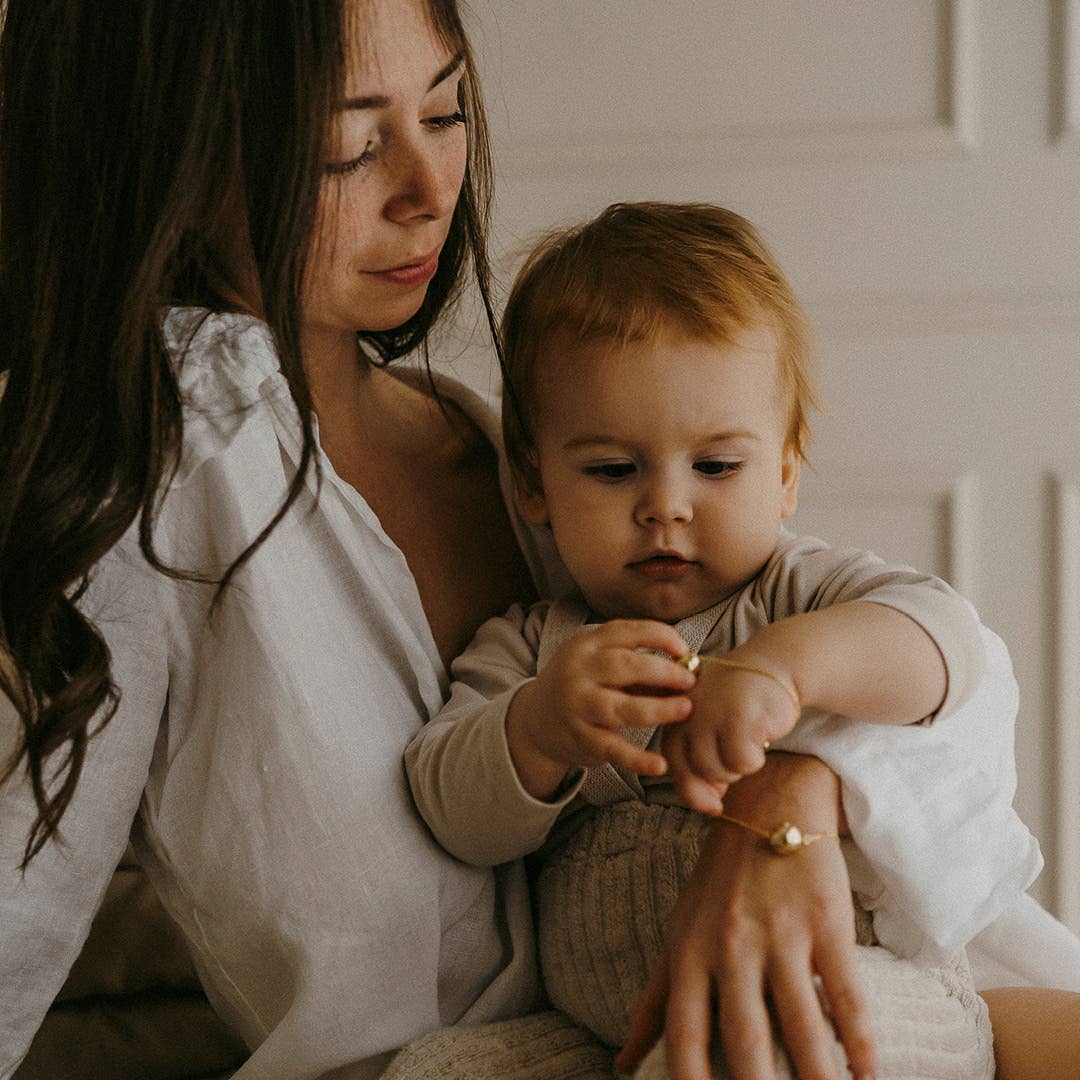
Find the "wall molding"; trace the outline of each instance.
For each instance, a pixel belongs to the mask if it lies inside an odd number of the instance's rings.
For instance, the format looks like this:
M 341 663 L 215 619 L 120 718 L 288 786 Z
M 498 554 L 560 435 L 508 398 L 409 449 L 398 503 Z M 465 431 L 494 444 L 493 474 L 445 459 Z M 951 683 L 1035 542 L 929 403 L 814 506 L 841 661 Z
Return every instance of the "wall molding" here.
M 1080 806 L 1080 482 L 1057 475 L 1051 478 L 1052 517 L 1054 524 L 1055 571 L 1053 625 L 1053 711 L 1052 756 L 1054 763 L 1053 819 L 1054 839 L 1051 867 L 1055 889 L 1056 913 L 1061 920 L 1080 933 L 1080 832 L 1076 825 L 1077 810 Z
M 968 472 L 955 477 L 941 492 L 940 496 L 945 502 L 947 517 L 947 527 L 948 579 L 955 589 L 974 603 L 977 593 L 977 575 L 979 520 L 979 493 L 975 474 Z
M 545 177 L 555 174 L 655 171 L 658 159 L 668 168 L 684 170 L 710 170 L 721 164 L 819 163 L 824 160 L 867 162 L 958 159 L 977 149 L 979 138 L 979 83 L 980 55 L 978 33 L 980 0 L 941 0 L 944 40 L 939 44 L 943 97 L 938 116 L 913 122 L 873 121 L 840 123 L 787 129 L 725 126 L 717 128 L 643 133 L 639 130 L 552 146 L 550 139 L 507 144 L 500 152 L 501 169 L 509 176 Z
M 813 508 L 814 515 L 834 519 L 836 514 L 831 507 L 861 507 L 871 512 L 877 504 L 906 505 L 930 510 L 939 524 L 933 540 L 939 545 L 944 566 L 919 568 L 938 573 L 975 604 L 978 587 L 980 497 L 977 476 L 974 472 L 937 469 L 920 465 L 918 469 L 881 467 L 862 469 L 850 478 L 838 481 L 822 480 L 820 476 L 851 474 L 850 466 L 842 470 L 834 469 L 826 462 L 819 462 L 820 474 L 816 470 L 807 477 L 804 502 Z M 840 538 L 826 533 L 828 541 L 867 546 L 863 540 L 853 537 Z M 796 531 L 804 529 L 796 514 Z
M 1052 12 L 1053 80 L 1051 110 L 1051 133 L 1053 141 L 1063 149 L 1080 153 L 1080 0 L 1055 0 Z

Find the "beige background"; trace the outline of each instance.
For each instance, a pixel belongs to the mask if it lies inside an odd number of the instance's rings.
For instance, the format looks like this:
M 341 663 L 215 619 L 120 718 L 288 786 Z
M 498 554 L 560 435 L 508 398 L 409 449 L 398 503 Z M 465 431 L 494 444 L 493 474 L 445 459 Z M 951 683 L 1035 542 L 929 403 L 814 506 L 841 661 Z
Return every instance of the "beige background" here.
M 969 595 L 1012 652 L 1023 698 L 1017 733 L 1018 809 L 1041 840 L 1049 865 L 1034 890 L 1042 901 L 1080 930 L 1080 513 L 1080 2 L 1024 0 L 664 0 L 471 0 L 471 15 L 495 138 L 498 191 L 495 243 L 500 280 L 507 285 L 522 247 L 540 228 L 579 219 L 620 198 L 705 199 L 733 207 L 760 225 L 819 329 L 827 415 L 818 421 L 796 527 L 937 570 Z M 494 386 L 489 356 L 467 342 L 467 324 L 441 354 L 482 390 Z

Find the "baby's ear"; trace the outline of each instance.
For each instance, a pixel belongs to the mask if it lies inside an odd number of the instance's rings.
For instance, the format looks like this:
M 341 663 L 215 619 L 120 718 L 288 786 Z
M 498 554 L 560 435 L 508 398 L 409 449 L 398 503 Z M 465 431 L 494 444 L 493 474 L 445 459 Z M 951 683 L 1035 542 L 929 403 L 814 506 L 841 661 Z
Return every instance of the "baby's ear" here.
M 545 496 L 539 483 L 529 483 L 523 477 L 517 476 L 515 481 L 518 505 L 525 520 L 536 527 L 548 524 L 550 520 Z
M 786 519 L 795 513 L 798 503 L 798 490 L 800 474 L 801 458 L 796 448 L 790 444 L 784 448 L 782 460 L 782 485 L 780 513 L 782 519 Z

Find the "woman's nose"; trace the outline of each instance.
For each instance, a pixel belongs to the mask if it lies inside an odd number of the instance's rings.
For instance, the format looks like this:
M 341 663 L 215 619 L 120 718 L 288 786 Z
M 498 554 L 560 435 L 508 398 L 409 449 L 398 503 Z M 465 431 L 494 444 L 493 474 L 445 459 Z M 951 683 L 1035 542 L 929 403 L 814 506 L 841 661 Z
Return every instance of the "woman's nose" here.
M 398 159 L 394 177 L 394 189 L 387 203 L 387 213 L 391 220 L 401 222 L 416 218 L 442 219 L 452 213 L 458 198 L 464 174 L 464 160 L 458 165 L 454 155 L 443 148 L 426 146 L 414 142 L 398 146 Z

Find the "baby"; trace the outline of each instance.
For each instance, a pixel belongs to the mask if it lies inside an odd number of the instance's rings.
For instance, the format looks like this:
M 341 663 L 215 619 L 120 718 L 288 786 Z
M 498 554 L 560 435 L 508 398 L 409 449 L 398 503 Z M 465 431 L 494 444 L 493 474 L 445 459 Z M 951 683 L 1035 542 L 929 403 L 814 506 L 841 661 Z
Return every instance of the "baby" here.
M 622 1044 L 632 1007 L 659 950 L 667 917 L 710 821 L 722 813 L 726 786 L 756 769 L 807 716 L 826 714 L 885 724 L 930 724 L 954 710 L 970 695 L 982 675 L 983 644 L 971 605 L 940 580 L 864 553 L 789 534 L 782 524 L 795 510 L 813 397 L 806 320 L 778 266 L 748 221 L 716 206 L 617 204 L 584 226 L 552 234 L 534 251 L 516 280 L 504 317 L 506 447 L 526 520 L 548 527 L 577 592 L 486 623 L 454 666 L 449 704 L 411 744 L 405 761 L 417 804 L 440 843 L 465 861 L 496 864 L 539 851 L 541 866 L 536 888 L 543 975 L 551 1000 L 612 1045 Z M 987 1027 L 961 958 L 939 973 L 959 1030 L 970 1036 L 957 1076 L 993 1075 Z M 728 820 L 784 853 L 838 838 L 813 832 L 813 823 Z M 868 918 L 862 920 L 860 943 L 875 944 Z

